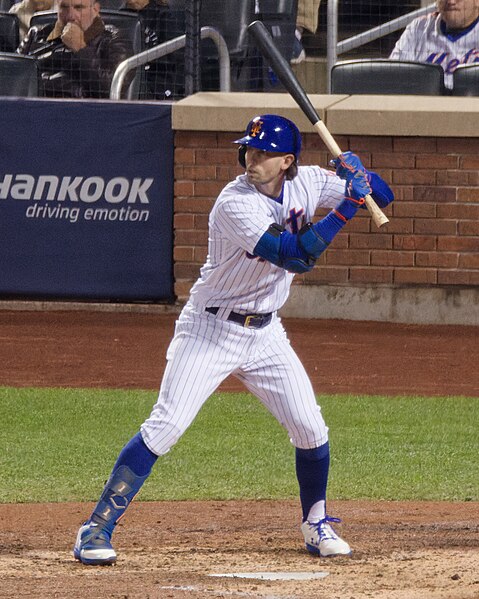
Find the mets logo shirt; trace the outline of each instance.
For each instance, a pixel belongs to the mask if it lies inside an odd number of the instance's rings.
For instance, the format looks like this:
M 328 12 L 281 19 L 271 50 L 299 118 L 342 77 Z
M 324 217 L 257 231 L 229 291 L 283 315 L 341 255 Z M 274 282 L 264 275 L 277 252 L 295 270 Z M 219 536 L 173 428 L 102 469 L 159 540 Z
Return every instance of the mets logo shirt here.
M 441 65 L 445 74 L 445 85 L 450 89 L 453 85 L 453 73 L 459 65 L 479 63 L 479 17 L 467 28 L 457 32 L 448 32 L 444 23 L 438 13 L 415 19 L 406 28 L 396 44 L 389 58 L 393 59 L 433 63 Z

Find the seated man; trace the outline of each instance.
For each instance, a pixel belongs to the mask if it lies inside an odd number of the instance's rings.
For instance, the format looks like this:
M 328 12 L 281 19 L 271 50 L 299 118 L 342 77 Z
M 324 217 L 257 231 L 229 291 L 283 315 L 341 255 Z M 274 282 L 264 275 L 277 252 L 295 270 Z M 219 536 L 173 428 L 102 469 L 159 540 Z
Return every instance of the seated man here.
M 19 24 L 20 41 L 24 38 L 29 30 L 31 18 L 35 12 L 52 10 L 53 6 L 53 0 L 22 0 L 15 4 L 10 8 L 9 12 L 17 15 Z
M 106 26 L 100 16 L 100 4 L 94 0 L 59 0 L 57 21 L 42 27 L 34 27 L 29 30 L 27 36 L 18 49 L 19 53 L 34 56 L 39 60 L 43 95 L 50 97 L 91 98 L 108 98 L 112 78 L 117 65 L 133 54 L 132 44 L 121 37 L 117 28 L 110 25 Z
M 437 11 L 427 16 L 417 18 L 408 25 L 396 44 L 389 58 L 399 60 L 424 62 L 442 65 L 445 75 L 445 86 L 451 89 L 453 85 L 453 71 L 461 64 L 479 63 L 479 0 L 436 0 Z
M 293 64 L 298 64 L 303 61 L 306 57 L 305 51 L 302 42 L 302 36 L 305 30 L 315 35 L 318 25 L 318 19 L 320 3 L 320 0 L 298 0 L 297 11 L 295 36 L 292 56 L 290 62 Z

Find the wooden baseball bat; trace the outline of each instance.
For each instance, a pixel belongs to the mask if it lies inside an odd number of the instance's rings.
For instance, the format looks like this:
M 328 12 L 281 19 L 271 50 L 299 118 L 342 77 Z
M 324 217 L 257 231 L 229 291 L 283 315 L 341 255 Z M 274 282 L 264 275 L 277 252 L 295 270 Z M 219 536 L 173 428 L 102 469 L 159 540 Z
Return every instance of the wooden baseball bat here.
M 263 22 L 255 21 L 250 24 L 248 28 L 263 56 L 269 60 L 270 64 L 276 75 L 312 124 L 334 158 L 338 158 L 342 152 L 324 123 L 320 118 L 304 90 L 295 76 L 289 63 L 280 52 Z M 371 196 L 365 196 L 365 202 L 374 222 L 378 228 L 390 221 L 377 205 Z

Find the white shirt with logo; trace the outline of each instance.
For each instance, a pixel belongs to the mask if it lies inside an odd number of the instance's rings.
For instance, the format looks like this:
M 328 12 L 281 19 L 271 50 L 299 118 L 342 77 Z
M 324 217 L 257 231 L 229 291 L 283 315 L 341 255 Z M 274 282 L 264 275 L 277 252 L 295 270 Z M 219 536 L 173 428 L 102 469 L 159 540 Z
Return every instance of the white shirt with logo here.
M 453 88 L 453 73 L 459 65 L 479 63 L 479 18 L 467 28 L 459 32 L 448 32 L 438 12 L 429 15 L 417 18 L 408 25 L 397 42 L 389 58 L 399 60 L 424 62 L 438 64 L 443 68 L 445 75 L 445 84 L 447 88 Z

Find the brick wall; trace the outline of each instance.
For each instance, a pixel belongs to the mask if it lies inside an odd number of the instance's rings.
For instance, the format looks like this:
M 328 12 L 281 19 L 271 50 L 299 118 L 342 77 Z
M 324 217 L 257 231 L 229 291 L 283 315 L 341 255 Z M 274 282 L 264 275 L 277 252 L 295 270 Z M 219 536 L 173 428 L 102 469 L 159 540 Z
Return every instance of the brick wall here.
M 335 137 L 342 150 L 351 149 L 358 153 L 366 167 L 381 174 L 394 190 L 396 199 L 393 205 L 386 210 L 391 222 L 378 231 L 366 212 L 351 221 L 335 239 L 312 272 L 295 279 L 295 285 L 335 285 L 405 287 L 479 287 L 479 138 L 466 139 L 419 137 Z M 237 151 L 231 142 L 236 134 L 228 133 L 177 131 L 175 137 L 175 291 L 180 301 L 184 301 L 206 257 L 208 215 L 218 193 L 226 183 L 242 172 L 237 162 Z M 303 135 L 302 164 L 327 165 L 328 155 L 319 137 L 314 133 Z

